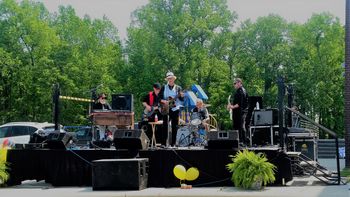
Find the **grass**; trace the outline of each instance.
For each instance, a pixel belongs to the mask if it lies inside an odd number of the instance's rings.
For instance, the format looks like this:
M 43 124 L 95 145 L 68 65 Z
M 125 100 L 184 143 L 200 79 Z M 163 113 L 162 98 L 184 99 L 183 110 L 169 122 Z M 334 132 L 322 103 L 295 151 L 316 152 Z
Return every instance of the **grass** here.
M 341 177 L 346 177 L 346 182 L 348 182 L 349 184 L 350 180 L 350 168 L 344 168 L 340 173 Z
M 340 173 L 342 177 L 350 177 L 350 168 L 344 168 Z

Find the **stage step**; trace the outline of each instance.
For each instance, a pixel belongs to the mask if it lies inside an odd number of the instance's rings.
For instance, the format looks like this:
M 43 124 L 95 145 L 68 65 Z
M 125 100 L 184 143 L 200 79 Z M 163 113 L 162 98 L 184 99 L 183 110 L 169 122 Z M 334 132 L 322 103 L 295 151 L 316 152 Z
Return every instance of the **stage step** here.
M 312 160 L 301 153 L 299 152 L 287 152 L 287 154 L 290 158 L 292 164 L 292 168 L 294 176 L 299 175 L 303 176 L 304 175 L 308 175 L 312 176 L 325 183 L 325 184 L 332 185 L 337 184 L 339 183 L 338 174 L 337 172 L 330 171 L 325 168 L 325 167 L 321 165 L 316 161 Z

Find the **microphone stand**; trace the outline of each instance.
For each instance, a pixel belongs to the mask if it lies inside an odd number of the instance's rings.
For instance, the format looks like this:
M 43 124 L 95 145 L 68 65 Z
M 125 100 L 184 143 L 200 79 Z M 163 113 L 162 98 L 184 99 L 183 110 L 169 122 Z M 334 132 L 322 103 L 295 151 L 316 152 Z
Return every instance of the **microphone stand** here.
M 253 136 L 255 132 L 256 128 L 256 123 L 255 125 L 256 121 L 255 119 L 254 122 L 253 121 L 254 116 L 255 114 L 255 112 L 257 108 L 255 106 L 252 113 L 252 114 L 250 118 L 250 123 L 251 123 L 253 122 L 253 126 L 254 126 L 254 130 L 251 132 L 249 133 L 252 134 L 248 137 L 250 137 L 250 143 L 253 147 Z M 250 127 L 249 130 L 251 130 Z

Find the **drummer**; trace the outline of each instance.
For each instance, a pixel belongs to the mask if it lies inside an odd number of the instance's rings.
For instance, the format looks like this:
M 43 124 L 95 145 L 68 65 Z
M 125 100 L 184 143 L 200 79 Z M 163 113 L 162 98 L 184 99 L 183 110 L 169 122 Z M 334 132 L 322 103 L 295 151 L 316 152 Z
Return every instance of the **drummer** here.
M 201 121 L 201 126 L 205 128 L 205 130 L 208 130 L 209 114 L 207 109 L 204 104 L 202 99 L 197 99 L 196 102 L 196 107 L 192 110 L 192 114 L 193 113 L 197 112 L 199 115 L 199 117 Z

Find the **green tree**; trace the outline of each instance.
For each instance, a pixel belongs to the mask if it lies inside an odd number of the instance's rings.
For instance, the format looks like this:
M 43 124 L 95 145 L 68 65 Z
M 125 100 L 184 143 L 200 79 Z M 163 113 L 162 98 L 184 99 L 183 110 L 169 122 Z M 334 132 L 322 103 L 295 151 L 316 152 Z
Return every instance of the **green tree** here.
M 335 131 L 342 136 L 344 131 L 343 113 L 344 105 L 344 78 L 342 74 L 344 70 L 341 65 L 344 60 L 344 29 L 337 18 L 328 13 L 314 14 L 305 24 L 297 28 L 293 29 L 292 40 L 293 43 L 292 48 L 296 64 L 295 75 L 297 102 L 300 106 L 303 112 L 307 113 L 311 117 L 318 120 L 319 123 Z
M 0 94 L 4 97 L 0 100 L 2 104 L 1 122 L 16 121 L 52 121 L 52 85 L 56 83 L 60 84 L 62 95 L 81 97 L 90 97 L 90 90 L 103 83 L 103 88 L 99 89 L 108 93 L 122 90 L 123 88 L 117 77 L 124 64 L 121 45 L 116 29 L 107 18 L 92 20 L 87 16 L 82 19 L 76 16 L 74 10 L 70 7 L 61 7 L 58 13 L 50 14 L 42 4 L 28 1 L 17 3 L 13 0 L 2 0 L 0 4 L 0 39 L 1 75 Z M 61 100 L 61 124 L 86 124 L 88 104 Z
M 275 15 L 270 15 L 265 17 L 259 17 L 255 23 L 253 23 L 249 20 L 245 21 L 233 36 L 233 45 L 230 56 L 230 63 L 233 73 L 241 78 L 245 81 L 246 87 L 250 95 L 258 95 L 263 96 L 264 102 L 264 106 L 276 107 L 277 95 L 277 77 L 289 68 L 290 53 L 288 48 L 289 28 L 288 24 L 282 17 Z
M 15 65 L 2 65 L 6 67 L 16 66 L 16 69 L 8 68 L 11 72 L 12 82 L 7 84 L 5 88 L 8 94 L 4 102 L 10 105 L 14 116 L 5 116 L 1 119 L 5 121 L 24 120 L 46 120 L 52 115 L 47 113 L 51 106 L 51 95 L 47 94 L 47 90 L 50 89 L 54 74 L 58 71 L 52 68 L 52 60 L 48 57 L 54 47 L 58 42 L 58 38 L 52 28 L 50 28 L 46 20 L 48 19 L 49 13 L 42 4 L 24 1 L 19 4 L 12 0 L 5 0 L 0 2 L 0 19 L 1 32 L 0 45 L 11 59 L 16 60 Z
M 120 69 L 123 65 L 121 44 L 116 29 L 107 18 L 91 20 L 87 15 L 82 20 L 76 15 L 74 10 L 71 6 L 65 7 L 61 6 L 58 13 L 53 17 L 52 26 L 60 37 L 61 41 L 60 45 L 53 56 L 55 60 L 56 66 L 60 68 L 60 73 L 58 81 L 61 84 L 62 94 L 72 96 L 90 98 L 91 94 L 91 90 L 98 86 L 103 88 L 97 89 L 97 93 L 102 92 L 111 93 L 121 91 L 122 87 L 118 80 L 119 73 Z M 88 104 L 84 103 L 78 103 L 70 101 L 62 101 L 62 122 L 73 123 L 86 123 Z
M 152 88 L 150 84 L 156 81 L 163 82 L 166 71 L 171 70 L 178 76 L 177 82 L 186 89 L 193 83 L 201 85 L 209 95 L 215 95 L 219 90 L 223 84 L 227 86 L 229 78 L 228 73 L 228 69 L 226 57 L 228 56 L 232 23 L 236 20 L 236 15 L 228 10 L 225 1 L 218 0 L 212 1 L 199 1 L 179 0 L 175 1 L 165 0 L 153 0 L 147 5 L 137 10 L 133 14 L 133 22 L 128 31 L 127 53 L 128 53 L 130 77 L 135 80 L 128 79 L 128 85 L 131 91 L 137 93 L 136 98 L 145 93 Z M 213 108 L 216 112 L 223 109 L 222 103 L 216 102 L 216 96 L 210 98 L 210 102 L 214 104 Z M 139 84 L 145 84 L 140 87 Z

